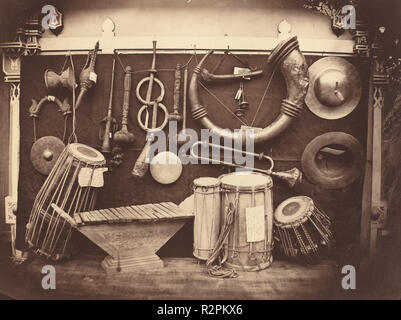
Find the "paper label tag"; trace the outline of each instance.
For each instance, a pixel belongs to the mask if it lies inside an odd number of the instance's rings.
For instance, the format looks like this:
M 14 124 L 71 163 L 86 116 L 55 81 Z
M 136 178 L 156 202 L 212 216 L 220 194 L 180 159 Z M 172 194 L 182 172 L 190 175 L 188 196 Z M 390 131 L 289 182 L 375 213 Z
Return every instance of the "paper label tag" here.
M 54 102 L 55 101 L 55 97 L 50 95 L 47 97 L 47 100 L 50 102 Z
M 265 220 L 264 205 L 245 209 L 246 221 L 246 226 L 247 242 L 256 242 L 260 241 L 265 240 Z
M 103 187 L 104 183 L 103 174 L 104 172 L 108 171 L 108 168 L 98 168 L 94 169 L 90 168 L 82 168 L 79 173 L 78 178 L 78 182 L 81 187 Z
M 95 83 L 97 82 L 97 74 L 93 72 L 90 72 L 89 77 L 89 79 Z
M 248 68 L 246 68 L 234 67 L 234 72 L 232 73 L 237 74 L 245 74 L 245 75 L 250 73 L 252 71 Z M 250 80 L 250 77 L 244 77 L 244 79 L 249 80 Z
M 6 196 L 5 199 L 5 223 L 8 224 L 16 224 L 16 216 L 14 213 L 16 210 L 17 204 L 15 200 L 10 196 Z

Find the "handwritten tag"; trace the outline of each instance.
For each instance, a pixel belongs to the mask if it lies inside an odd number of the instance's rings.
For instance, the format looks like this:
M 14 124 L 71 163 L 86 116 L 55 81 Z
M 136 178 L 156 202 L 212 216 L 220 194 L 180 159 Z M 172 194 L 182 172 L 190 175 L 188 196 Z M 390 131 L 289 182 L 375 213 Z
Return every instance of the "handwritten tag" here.
M 78 182 L 81 187 L 103 187 L 104 183 L 103 174 L 104 172 L 108 171 L 108 168 L 98 168 L 94 169 L 90 168 L 82 168 L 79 173 L 78 178 Z
M 234 72 L 232 73 L 236 74 L 240 74 L 244 75 L 243 79 L 250 80 L 250 79 L 249 75 L 248 78 L 246 75 L 250 73 L 252 71 L 248 68 L 246 68 L 234 67 Z
M 246 217 L 246 226 L 247 242 L 256 242 L 260 241 L 265 240 L 265 221 L 264 206 L 256 206 L 258 207 L 247 208 L 245 213 Z
M 89 79 L 95 83 L 97 82 L 97 74 L 93 72 L 90 72 L 89 77 Z

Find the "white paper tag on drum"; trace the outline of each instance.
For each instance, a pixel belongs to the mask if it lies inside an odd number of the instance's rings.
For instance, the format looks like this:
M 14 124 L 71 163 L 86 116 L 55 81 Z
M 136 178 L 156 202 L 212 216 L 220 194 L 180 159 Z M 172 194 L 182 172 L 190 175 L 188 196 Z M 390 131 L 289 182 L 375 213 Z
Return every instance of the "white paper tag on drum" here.
M 258 207 L 247 208 L 245 213 L 246 217 L 246 226 L 247 242 L 255 242 L 265 240 L 265 219 L 264 206 L 256 206 Z
M 94 169 L 90 168 L 81 168 L 81 169 L 78 176 L 78 182 L 81 188 L 82 187 L 103 187 L 104 183 L 103 174 L 104 172 L 108 171 L 108 168 L 98 168 Z

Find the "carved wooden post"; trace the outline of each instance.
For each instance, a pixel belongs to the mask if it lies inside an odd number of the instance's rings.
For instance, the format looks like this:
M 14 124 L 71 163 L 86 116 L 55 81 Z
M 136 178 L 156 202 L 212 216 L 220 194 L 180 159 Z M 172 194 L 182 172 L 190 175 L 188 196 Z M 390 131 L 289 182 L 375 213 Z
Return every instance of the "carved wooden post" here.
M 369 88 L 368 123 L 367 150 L 367 161 L 365 171 L 364 190 L 361 221 L 361 233 L 360 237 L 362 257 L 362 264 L 365 264 L 373 259 L 377 253 L 377 249 L 380 238 L 383 234 L 387 219 L 386 204 L 382 199 L 382 116 L 384 104 L 385 89 L 389 82 L 389 77 L 384 66 L 385 59 L 382 46 L 380 41 L 385 30 L 384 28 L 379 28 L 378 32 L 371 45 L 370 51 L 367 55 L 371 56 L 371 70 Z
M 12 252 L 14 256 L 16 255 L 15 246 L 14 248 L 16 233 L 16 218 L 15 213 L 17 209 L 18 189 L 19 167 L 20 126 L 19 122 L 20 114 L 20 58 L 13 58 L 3 53 L 3 71 L 5 75 L 5 82 L 10 82 L 10 114 L 9 149 L 9 163 L 8 196 L 5 197 L 5 222 L 10 225 L 12 244 Z
M 385 202 L 382 199 L 382 119 L 384 104 L 385 90 L 389 82 L 389 76 L 384 67 L 385 58 L 383 53 L 383 49 L 380 41 L 381 35 L 386 30 L 380 27 L 378 36 L 372 44 L 371 52 L 373 60 L 371 80 L 373 98 L 373 116 L 372 167 L 372 192 L 371 215 L 371 221 L 370 244 L 369 255 L 371 259 L 375 256 L 378 243 L 386 225 L 387 215 Z
M 15 249 L 16 227 L 16 218 L 15 213 L 17 209 L 18 193 L 19 168 L 20 150 L 20 81 L 21 61 L 20 57 L 23 55 L 34 55 L 40 52 L 40 48 L 39 39 L 41 35 L 41 27 L 39 23 L 38 15 L 30 15 L 17 26 L 13 41 L 0 43 L 0 47 L 3 51 L 2 61 L 3 63 L 4 81 L 10 84 L 10 100 L 9 153 L 8 194 L 5 198 L 5 222 L 10 225 L 12 245 L 12 252 L 13 256 L 18 256 L 18 252 Z

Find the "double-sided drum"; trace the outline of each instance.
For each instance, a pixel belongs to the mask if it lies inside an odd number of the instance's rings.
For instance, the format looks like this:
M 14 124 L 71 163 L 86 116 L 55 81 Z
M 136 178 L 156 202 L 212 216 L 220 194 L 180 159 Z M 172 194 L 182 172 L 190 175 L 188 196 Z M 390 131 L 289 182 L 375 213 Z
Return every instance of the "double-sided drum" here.
M 234 215 L 226 246 L 226 256 L 225 265 L 230 268 L 246 271 L 255 271 L 264 269 L 270 266 L 273 260 L 272 256 L 273 240 L 272 234 L 273 230 L 273 214 L 272 191 L 273 182 L 270 176 L 264 175 L 259 173 L 239 172 L 223 175 L 218 178 L 221 182 L 222 204 L 223 212 L 227 212 L 224 208 L 232 207 Z M 224 215 L 222 225 L 227 217 Z
M 279 248 L 286 256 L 299 259 L 307 263 L 314 263 L 318 262 L 323 251 L 327 251 L 333 241 L 333 235 L 330 229 L 330 219 L 324 212 L 318 209 L 312 199 L 306 196 L 297 196 L 285 200 L 277 207 L 274 213 L 274 223 L 276 227 L 277 237 L 279 241 Z
M 72 231 L 71 224 L 54 209 L 51 205 L 55 205 L 71 217 L 77 212 L 93 210 L 95 204 L 98 190 L 103 184 L 103 176 L 104 166 L 106 161 L 103 155 L 95 149 L 80 143 L 74 143 L 66 146 L 51 171 L 49 175 L 42 186 L 35 199 L 26 231 L 26 240 L 30 246 L 36 249 L 36 252 L 49 258 L 58 260 L 69 256 L 71 250 L 69 243 Z
M 219 235 L 221 223 L 221 212 L 220 181 L 216 178 L 206 177 L 196 178 L 193 182 L 194 200 L 194 234 L 193 253 L 195 257 L 201 260 L 207 260 L 215 247 Z

